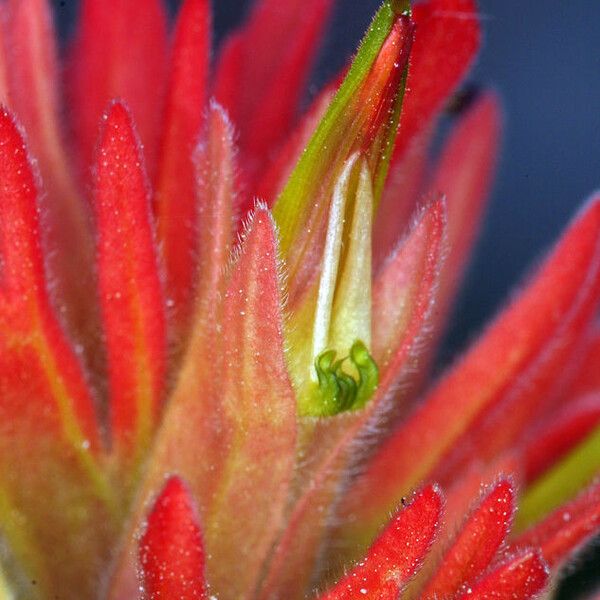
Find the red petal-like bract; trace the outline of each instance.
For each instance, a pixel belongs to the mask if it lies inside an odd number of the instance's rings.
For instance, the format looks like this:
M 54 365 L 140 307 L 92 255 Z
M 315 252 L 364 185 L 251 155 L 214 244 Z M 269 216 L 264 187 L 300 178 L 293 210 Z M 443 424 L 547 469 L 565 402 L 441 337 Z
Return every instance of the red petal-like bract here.
M 4 106 L 8 105 L 9 99 L 8 68 L 10 61 L 8 55 L 8 50 L 6 40 L 7 35 L 5 24 L 5 17 L 0 20 L 0 103 Z M 0 15 L 4 16 L 2 12 L 2 8 L 0 5 Z
M 495 94 L 488 92 L 478 99 L 459 120 L 446 141 L 431 182 L 425 193 L 425 197 L 445 195 L 448 212 L 448 251 L 442 273 L 438 302 L 439 320 L 443 320 L 461 282 L 461 276 L 479 229 L 499 148 L 501 118 L 500 103 Z M 378 249 L 377 253 L 381 258 L 396 241 L 398 233 L 406 227 L 406 221 L 414 207 L 414 202 L 418 198 L 412 178 L 423 168 L 422 164 L 425 152 L 422 141 L 419 137 L 407 150 L 394 165 L 390 175 L 392 180 L 399 179 L 392 191 L 389 184 L 385 195 L 394 194 L 394 205 L 388 207 L 388 212 L 381 212 L 382 220 L 377 226 L 376 240 Z M 407 194 L 407 186 L 414 189 L 412 194 Z
M 556 463 L 589 434 L 600 424 L 600 388 L 598 393 L 590 394 L 574 400 L 569 399 L 564 406 L 532 429 L 522 449 L 526 481 L 531 482 Z
M 443 503 L 441 493 L 433 486 L 428 486 L 416 494 L 410 505 L 400 509 L 369 549 L 364 559 L 359 563 L 330 590 L 319 596 L 319 600 L 353 600 L 364 597 L 376 600 L 395 600 L 420 567 L 435 537 L 441 515 Z
M 553 512 L 543 520 L 517 538 L 514 543 L 520 546 L 532 545 L 540 548 L 545 559 L 554 570 L 563 564 L 571 557 L 578 548 L 583 546 L 593 535 L 597 534 L 600 523 L 600 483 L 596 483 L 577 497 Z
M 519 457 L 515 456 L 516 453 L 510 452 L 489 463 L 475 463 L 445 489 L 446 502 L 444 520 L 445 530 L 442 534 L 453 534 L 464 524 L 465 516 L 469 514 L 473 506 L 473 499 L 481 495 L 481 489 L 492 489 L 497 483 L 500 477 L 506 480 L 508 476 L 515 487 L 521 484 Z
M 199 226 L 195 171 L 192 159 L 194 148 L 200 137 L 202 121 L 206 103 L 211 34 L 210 9 L 208 0 L 186 0 L 181 7 L 176 25 L 171 62 L 171 66 L 156 183 L 156 199 L 158 219 L 158 235 L 165 263 L 169 298 L 174 308 L 175 327 L 178 338 L 185 337 L 183 329 L 189 320 L 197 274 L 194 260 Z
M 135 120 L 143 146 L 149 173 L 153 174 L 154 170 L 167 61 L 167 20 L 162 0 L 120 0 L 112 3 L 101 0 L 82 0 L 79 22 L 70 56 L 67 89 L 70 99 L 70 116 L 82 169 L 88 171 L 97 139 L 97 127 L 104 110 L 110 101 L 117 98 L 127 103 Z
M 456 471 L 448 468 L 465 464 L 462 458 L 473 458 L 472 448 L 477 448 L 476 458 L 492 458 L 492 447 L 496 452 L 502 449 L 506 438 L 521 427 L 524 417 L 542 400 L 547 389 L 547 378 L 556 376 L 557 368 L 573 348 L 594 314 L 600 292 L 600 201 L 596 200 L 574 221 L 536 276 L 520 295 L 498 318 L 466 355 L 436 386 L 417 410 L 404 422 L 381 448 L 369 465 L 357 488 L 362 500 L 355 503 L 360 522 L 369 514 L 374 523 L 383 518 L 396 499 L 432 473 L 442 458 L 455 448 L 461 453 L 455 464 L 444 461 L 442 475 L 449 479 Z M 526 391 L 517 385 L 523 376 L 528 376 L 527 396 L 507 394 L 512 386 L 519 392 Z M 477 426 L 482 416 L 491 414 L 497 419 L 480 431 Z M 476 437 L 456 446 L 457 442 L 468 434 Z M 364 495 L 367 489 L 378 489 L 378 494 Z M 502 401 L 510 401 L 510 410 Z
M 381 372 L 377 397 L 384 397 L 396 390 L 403 375 L 415 373 L 422 345 L 418 341 L 427 331 L 431 321 L 431 314 L 436 304 L 439 275 L 445 258 L 446 240 L 446 202 L 439 198 L 423 210 L 405 239 L 401 241 L 381 269 L 373 284 L 373 314 L 377 316 L 373 321 L 373 353 Z M 395 404 L 399 405 L 401 400 L 395 399 Z
M 172 477 L 167 482 L 156 501 L 148 518 L 145 531 L 139 543 L 139 558 L 142 574 L 143 600 L 190 600 L 207 598 L 204 576 L 204 564 L 205 560 L 201 534 L 193 501 L 183 482 L 178 477 Z
M 447 598 L 458 592 L 464 584 L 473 583 L 480 573 L 487 568 L 494 558 L 500 546 L 506 538 L 510 527 L 515 506 L 515 494 L 512 484 L 506 480 L 501 480 L 485 497 L 460 530 L 452 544 L 441 560 L 439 568 L 422 593 L 422 598 Z
M 1 527 L 24 569 L 48 597 L 68 595 L 67 590 L 78 589 L 87 596 L 106 555 L 106 536 L 110 537 L 114 522 L 105 509 L 112 506 L 113 495 L 99 464 L 101 445 L 93 403 L 80 362 L 55 315 L 47 287 L 41 242 L 37 184 L 22 136 L 12 116 L 2 109 L 0 116 L 0 426 L 0 473 Z M 87 559 L 81 564 L 72 558 L 82 552 Z M 104 520 L 107 525 L 99 535 L 96 524 Z
M 97 326 L 96 308 L 89 291 L 93 285 L 93 246 L 88 221 L 89 216 L 75 183 L 69 162 L 71 158 L 64 147 L 61 129 L 62 108 L 60 94 L 60 73 L 57 57 L 56 38 L 52 22 L 52 10 L 47 0 L 11 0 L 0 5 L 0 18 L 6 31 L 7 83 L 7 103 L 26 130 L 29 149 L 37 161 L 45 193 L 39 199 L 44 215 L 44 239 L 48 246 L 48 267 L 52 275 L 55 298 L 70 330 L 93 353 Z
M 195 162 L 198 187 L 198 211 L 203 225 L 198 245 L 198 264 L 199 296 L 190 340 L 164 414 L 165 425 L 159 432 L 159 457 L 155 459 L 157 467 L 148 479 L 145 488 L 146 495 L 153 495 L 162 484 L 164 473 L 176 471 L 185 476 L 192 485 L 206 490 L 215 476 L 210 466 L 221 460 L 223 452 L 217 425 L 220 421 L 220 400 L 217 389 L 218 380 L 214 377 L 220 349 L 215 324 L 220 312 L 220 299 L 225 291 L 225 268 L 230 255 L 234 232 L 233 205 L 235 190 L 234 174 L 235 166 L 232 128 L 222 108 L 212 103 L 207 116 L 206 130 L 202 136 L 202 143 L 196 151 Z M 130 598 L 135 592 L 134 568 L 130 563 L 132 548 L 126 548 L 122 553 L 118 568 L 113 580 L 109 597 L 113 599 Z M 136 506 L 134 524 L 145 517 L 145 505 Z
M 426 355 L 422 360 L 418 370 L 423 381 L 428 373 L 428 367 L 433 358 L 431 354 L 444 327 L 462 278 L 466 263 L 471 253 L 482 218 L 499 147 L 500 127 L 500 108 L 498 98 L 492 93 L 486 93 L 474 103 L 456 124 L 445 143 L 435 171 L 432 175 L 432 181 L 425 193 L 426 198 L 442 196 L 445 200 L 446 209 L 445 248 L 443 264 L 436 279 L 435 306 L 429 325 L 433 334 L 430 338 Z M 402 158 L 402 162 L 394 167 L 419 169 L 419 149 L 411 146 Z M 401 220 L 393 224 L 393 231 L 404 230 L 407 225 Z M 399 190 L 399 200 L 408 200 L 405 189 Z M 397 206 L 397 212 L 406 214 L 407 207 Z M 378 239 L 379 245 L 385 241 Z M 407 206 L 412 207 L 414 200 Z
M 209 107 L 206 128 L 200 144 L 196 148 L 194 159 L 198 203 L 197 212 L 201 226 L 196 253 L 196 262 L 198 283 L 195 320 L 193 330 L 202 339 L 208 329 L 214 328 L 214 321 L 218 313 L 217 306 L 220 296 L 224 293 L 225 271 L 233 245 L 235 226 L 235 201 L 238 191 L 236 175 L 238 168 L 233 126 L 223 108 L 215 102 L 211 102 Z M 194 356 L 194 348 L 190 347 L 188 355 Z
M 590 338 L 588 347 L 584 355 L 579 359 L 576 372 L 573 377 L 573 381 L 567 393 L 571 396 L 579 396 L 587 393 L 600 391 L 600 369 L 597 368 L 600 363 L 600 324 L 596 323 L 590 332 Z
M 406 97 L 403 104 L 400 128 L 395 151 L 398 157 L 418 131 L 424 129 L 438 113 L 447 98 L 466 74 L 473 61 L 479 47 L 480 31 L 477 7 L 474 0 L 430 0 L 414 6 L 413 16 L 416 26 L 415 40 L 411 53 L 411 64 L 408 74 Z
M 396 141 L 395 152 L 390 170 L 391 176 L 379 210 L 380 219 L 376 221 L 374 238 L 381 249 L 375 251 L 375 258 L 383 258 L 394 244 L 407 219 L 413 211 L 416 197 L 407 203 L 404 195 L 396 193 L 397 181 L 394 176 L 396 169 L 402 169 L 406 161 L 406 154 L 417 154 L 410 162 L 412 168 L 418 171 L 419 163 L 424 160 L 429 134 L 443 104 L 465 75 L 474 59 L 479 46 L 480 30 L 475 0 L 430 0 L 414 5 L 413 16 L 416 26 L 414 43 L 412 48 L 405 96 L 402 108 L 401 124 Z
M 256 196 L 271 206 L 284 187 L 286 182 L 320 122 L 333 98 L 337 86 L 329 85 L 320 94 L 313 103 L 309 110 L 305 113 L 296 129 L 290 134 L 285 142 L 278 150 L 276 155 L 261 175 L 254 189 Z
M 457 597 L 457 600 L 516 600 L 528 600 L 536 597 L 545 587 L 548 580 L 548 569 L 540 554 L 535 551 L 525 551 L 506 560 L 479 581 Z
M 205 344 L 191 343 L 181 377 L 172 396 L 148 464 L 148 472 L 141 497 L 146 497 L 159 485 L 165 472 L 177 473 L 185 479 L 199 503 L 207 552 L 207 578 L 224 597 L 248 597 L 258 584 L 264 562 L 282 525 L 293 473 L 296 449 L 296 409 L 294 393 L 287 373 L 284 353 L 281 287 L 275 228 L 268 211 L 260 206 L 254 213 L 229 273 L 215 321 L 199 324 L 213 329 L 204 336 Z M 111 598 L 123 598 L 132 592 L 131 565 L 124 564 L 116 577 Z M 231 565 L 243 564 L 243 568 L 231 577 Z
M 427 195 L 443 193 L 447 202 L 448 220 L 447 243 L 448 251 L 441 275 L 437 306 L 439 319 L 443 321 L 462 280 L 462 275 L 479 229 L 495 168 L 499 147 L 501 120 L 500 102 L 496 95 L 488 92 L 477 99 L 455 126 L 443 149 Z
M 282 525 L 289 487 L 292 481 L 296 446 L 296 407 L 294 393 L 286 371 L 283 350 L 283 321 L 278 259 L 275 229 L 270 215 L 264 208 L 258 208 L 253 215 L 224 296 L 222 320 L 222 386 L 220 392 L 226 453 L 222 460 L 215 494 L 206 520 L 207 534 L 212 560 L 209 564 L 211 580 L 225 597 L 241 597 L 243 593 L 257 585 L 263 563 Z M 242 560 L 244 565 L 243 572 L 231 579 L 229 566 Z
M 6 44 L 10 68 L 7 68 L 10 105 L 28 133 L 28 142 L 31 150 L 38 160 L 47 191 L 53 196 L 53 200 L 63 203 L 72 210 L 77 210 L 76 202 L 78 198 L 71 179 L 70 166 L 62 145 L 60 124 L 59 70 L 57 59 L 56 37 L 52 23 L 52 11 L 47 0 L 11 0 L 0 7 L 0 11 L 5 12 Z
M 284 4 L 279 0 L 260 0 L 254 8 L 248 23 L 240 30 L 234 33 L 225 44 L 217 71 L 215 94 L 217 99 L 229 113 L 234 123 L 239 127 L 241 151 L 244 157 L 244 166 L 250 176 L 269 159 L 275 145 L 283 139 L 293 126 L 299 102 L 327 20 L 333 4 L 332 0 L 287 0 Z
M 94 201 L 97 231 L 98 286 L 107 353 L 112 437 L 119 460 L 127 462 L 140 457 L 140 453 L 148 446 L 158 418 L 161 398 L 164 389 L 166 369 L 166 333 L 165 310 L 156 253 L 149 187 L 143 165 L 143 158 L 130 116 L 123 104 L 115 102 L 106 113 L 96 157 Z
M 426 130 L 418 135 L 411 143 L 405 152 L 392 163 L 381 201 L 380 208 L 374 216 L 373 237 L 373 263 L 376 272 L 389 256 L 410 223 L 410 219 L 418 209 L 418 203 L 422 201 L 425 196 L 422 189 L 428 170 L 430 144 L 432 135 L 431 130 Z

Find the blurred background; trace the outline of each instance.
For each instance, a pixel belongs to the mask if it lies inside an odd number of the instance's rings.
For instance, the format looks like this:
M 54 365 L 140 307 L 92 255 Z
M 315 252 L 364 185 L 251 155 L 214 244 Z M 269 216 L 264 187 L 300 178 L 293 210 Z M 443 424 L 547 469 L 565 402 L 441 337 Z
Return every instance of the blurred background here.
M 498 308 L 511 289 L 557 237 L 575 211 L 595 189 L 600 189 L 600 1 L 584 0 L 566 3 L 562 0 L 546 0 L 542 3 L 513 0 L 479 0 L 485 34 L 483 47 L 470 81 L 479 85 L 495 87 L 500 93 L 505 106 L 505 128 L 502 158 L 486 221 L 466 286 L 461 295 L 443 361 L 466 343 Z M 339 0 L 309 91 L 313 93 L 349 59 L 381 0 Z M 213 0 L 217 43 L 233 27 L 241 23 L 253 0 Z M 79 0 L 54 0 L 63 40 L 67 38 L 75 17 Z M 175 11 L 181 0 L 167 0 L 171 9 Z
M 445 364 L 476 335 L 482 326 L 499 308 L 511 290 L 543 254 L 591 192 L 600 188 L 600 0 L 547 0 L 540 2 L 513 0 L 479 0 L 485 35 L 477 66 L 470 79 L 473 83 L 495 87 L 503 98 L 505 110 L 505 132 L 501 163 L 483 231 L 440 358 L 440 363 Z M 338 6 L 310 87 L 313 92 L 348 60 L 379 4 L 379 0 L 338 0 Z M 253 0 L 214 0 L 217 41 L 242 20 Z M 564 585 L 560 598 L 576 598 L 598 578 L 600 558 L 590 553 L 581 559 L 578 574 L 569 578 Z M 68 36 L 79 0 L 54 0 L 63 40 Z M 170 0 L 170 8 L 175 9 L 180 1 Z

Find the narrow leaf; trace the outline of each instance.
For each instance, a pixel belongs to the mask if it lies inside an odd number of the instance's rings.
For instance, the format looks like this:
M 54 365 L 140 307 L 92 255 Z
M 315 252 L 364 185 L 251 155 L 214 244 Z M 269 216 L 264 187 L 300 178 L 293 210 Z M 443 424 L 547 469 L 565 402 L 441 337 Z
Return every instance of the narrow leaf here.
M 129 106 L 138 128 L 150 174 L 154 172 L 167 61 L 166 14 L 161 0 L 123 0 L 115 3 L 102 0 L 82 0 L 79 12 L 79 21 L 70 53 L 70 66 L 67 83 L 71 119 L 82 169 L 87 170 L 92 162 L 93 154 L 97 138 L 97 125 L 108 103 L 117 97 Z
M 475 584 L 456 597 L 460 600 L 487 600 L 491 598 L 502 600 L 527 600 L 535 598 L 545 587 L 548 581 L 548 569 L 540 554 L 530 550 L 518 554 L 506 560 Z
M 138 460 L 148 445 L 157 422 L 165 383 L 166 365 L 166 328 L 164 303 L 158 266 L 149 192 L 141 151 L 128 110 L 120 103 L 114 103 L 106 113 L 97 153 L 95 173 L 94 204 L 98 234 L 97 243 L 98 286 L 107 353 L 112 435 L 116 453 L 121 462 L 130 463 Z
M 212 583 L 224 596 L 243 597 L 257 585 L 263 562 L 281 526 L 294 467 L 296 414 L 295 397 L 289 380 L 283 355 L 282 319 L 277 250 L 274 227 L 268 212 L 259 208 L 253 217 L 225 295 L 222 333 L 224 341 L 222 403 L 229 450 L 225 458 L 217 491 L 206 518 L 206 534 L 212 558 L 209 568 Z M 243 559 L 245 571 L 233 580 L 230 576 L 229 566 Z
M 147 600 L 175 598 L 182 600 L 203 599 L 208 598 L 204 577 L 204 565 L 205 559 L 202 538 L 192 497 L 182 481 L 177 477 L 171 477 L 164 486 L 149 515 L 145 530 L 139 544 L 139 558 L 141 569 L 142 599 Z
M 192 159 L 193 151 L 201 132 L 202 118 L 205 111 L 210 49 L 210 8 L 207 0 L 186 0 L 180 10 L 175 30 L 165 112 L 156 181 L 156 199 L 158 219 L 158 233 L 165 265 L 170 299 L 174 306 L 176 319 L 175 326 L 178 337 L 182 337 L 183 330 L 188 323 L 192 307 L 193 293 L 197 285 L 194 260 L 198 230 L 197 200 L 195 171 Z
M 319 600 L 350 600 L 365 597 L 381 600 L 392 600 L 398 597 L 402 590 L 419 569 L 435 537 L 441 515 L 443 501 L 440 493 L 435 487 L 429 486 L 418 492 L 408 506 L 400 508 L 389 524 L 373 543 L 364 559 L 357 565 L 330 590 L 319 596 Z
M 490 564 L 508 534 L 515 506 L 515 494 L 511 481 L 501 479 L 488 493 L 476 508 L 458 533 L 453 543 L 441 560 L 439 568 L 422 593 L 423 598 L 441 598 L 450 597 L 460 590 L 462 586 L 473 582 Z
M 46 281 L 41 241 L 37 184 L 22 135 L 12 116 L 3 109 L 0 113 L 0 338 L 0 492 L 0 521 L 3 532 L 19 562 L 44 593 L 69 599 L 91 594 L 93 583 L 108 557 L 108 547 L 118 516 L 115 494 L 108 481 L 102 462 L 103 451 L 93 402 L 81 364 L 55 314 Z M 85 565 L 73 563 L 73 555 L 85 552 Z
M 46 0 L 9 0 L 0 10 L 6 13 L 3 25 L 6 31 L 7 67 L 8 105 L 27 131 L 28 147 L 37 161 L 45 193 L 40 199 L 45 224 L 44 239 L 48 246 L 48 266 L 52 274 L 55 297 L 70 331 L 94 358 L 93 354 L 98 324 L 96 307 L 91 290 L 93 286 L 93 246 L 89 223 L 89 214 L 73 178 L 70 154 L 65 146 L 61 130 L 63 109 L 59 92 L 61 85 L 55 34 L 50 3 Z

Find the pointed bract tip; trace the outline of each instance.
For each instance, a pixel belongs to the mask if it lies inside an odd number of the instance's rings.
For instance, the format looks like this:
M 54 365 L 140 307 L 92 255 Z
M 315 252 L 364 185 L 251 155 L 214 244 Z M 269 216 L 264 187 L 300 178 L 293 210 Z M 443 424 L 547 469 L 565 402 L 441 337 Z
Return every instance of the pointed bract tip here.
M 255 228 L 259 227 L 264 228 L 266 224 L 267 227 L 276 230 L 276 226 L 270 210 L 266 204 L 263 201 L 256 199 L 253 210 L 247 214 L 244 220 L 241 236 L 243 242 Z
M 112 99 L 109 103 L 102 116 L 102 124 L 109 123 L 113 126 L 118 127 L 125 125 L 131 126 L 133 122 L 130 111 L 125 102 L 119 99 Z
M 145 531 L 140 541 L 139 550 L 139 560 L 142 571 L 141 576 L 144 591 L 142 598 L 149 600 L 156 598 L 179 598 L 186 600 L 196 598 L 206 598 L 206 590 L 204 578 L 204 553 L 201 533 L 192 496 L 183 481 L 177 475 L 169 478 L 151 510 Z

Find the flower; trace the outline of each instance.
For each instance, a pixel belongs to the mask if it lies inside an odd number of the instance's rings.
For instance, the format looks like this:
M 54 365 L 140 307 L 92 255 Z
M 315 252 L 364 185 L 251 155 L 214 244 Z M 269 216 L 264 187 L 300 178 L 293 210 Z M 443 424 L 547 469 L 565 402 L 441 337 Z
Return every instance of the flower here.
M 427 0 L 411 8 L 404 0 L 385 0 L 347 72 L 326 87 L 300 119 L 295 109 L 333 0 L 259 0 L 248 22 L 225 42 L 210 78 L 210 12 L 207 0 L 184 0 L 170 40 L 161 0 L 84 0 L 65 75 L 65 112 L 48 3 L 43 0 L 8 0 L 1 4 L 0 70 L 0 276 L 0 530 L 5 541 L 1 556 L 0 597 L 7 598 L 321 598 L 532 598 L 544 593 L 574 555 L 600 528 L 599 394 L 600 197 L 588 202 L 534 276 L 459 361 L 435 382 L 429 382 L 429 367 L 480 220 L 496 154 L 500 124 L 498 100 L 492 91 L 480 94 L 458 119 L 434 166 L 428 154 L 438 118 L 475 57 L 480 33 L 474 0 Z

